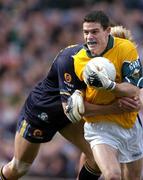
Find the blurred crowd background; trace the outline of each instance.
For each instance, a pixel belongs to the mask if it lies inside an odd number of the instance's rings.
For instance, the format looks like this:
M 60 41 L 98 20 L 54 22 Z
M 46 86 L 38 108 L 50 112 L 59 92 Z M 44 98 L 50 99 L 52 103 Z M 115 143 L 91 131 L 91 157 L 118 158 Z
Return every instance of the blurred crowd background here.
M 143 0 L 70 0 L 25 0 L 21 1 L 17 0 L 0 0 L 0 166 L 2 165 L 11 159 L 13 154 L 13 144 L 16 125 L 18 114 L 24 101 L 32 87 L 46 75 L 53 60 L 57 53 L 63 48 L 69 45 L 83 42 L 82 31 L 82 18 L 88 11 L 94 9 L 103 10 L 111 17 L 113 24 L 122 25 L 130 29 L 137 44 L 140 56 L 142 61 L 143 55 Z M 42 145 L 41 150 L 28 175 L 35 175 L 41 177 L 52 177 L 75 178 L 77 173 L 80 151 L 67 141 L 57 134 L 51 142 Z

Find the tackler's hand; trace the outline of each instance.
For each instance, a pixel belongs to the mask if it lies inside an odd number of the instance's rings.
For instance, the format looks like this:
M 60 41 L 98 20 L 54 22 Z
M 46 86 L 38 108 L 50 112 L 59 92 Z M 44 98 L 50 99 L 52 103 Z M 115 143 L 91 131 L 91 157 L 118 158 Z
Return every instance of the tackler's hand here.
M 69 97 L 66 108 L 66 114 L 68 118 L 72 123 L 76 123 L 80 121 L 82 119 L 82 115 L 83 115 L 85 111 L 84 102 L 83 96 L 81 91 L 77 90 Z

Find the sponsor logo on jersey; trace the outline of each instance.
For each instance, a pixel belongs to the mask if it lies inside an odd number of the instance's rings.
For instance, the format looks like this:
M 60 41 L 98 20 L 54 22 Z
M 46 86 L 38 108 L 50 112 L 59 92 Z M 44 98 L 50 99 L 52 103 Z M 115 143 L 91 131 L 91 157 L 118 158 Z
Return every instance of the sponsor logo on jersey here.
M 33 133 L 33 136 L 37 137 L 41 137 L 43 134 L 43 132 L 41 130 L 37 129 L 35 129 Z
M 66 82 L 70 83 L 72 80 L 72 78 L 70 74 L 69 73 L 65 73 L 64 76 Z

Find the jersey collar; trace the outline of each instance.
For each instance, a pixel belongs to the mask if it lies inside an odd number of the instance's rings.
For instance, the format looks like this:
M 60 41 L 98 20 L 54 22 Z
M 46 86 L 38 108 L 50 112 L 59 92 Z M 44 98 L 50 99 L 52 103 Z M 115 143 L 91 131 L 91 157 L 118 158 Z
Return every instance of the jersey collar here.
M 113 47 L 114 41 L 114 40 L 113 36 L 109 35 L 109 38 L 107 46 L 104 51 L 100 54 L 98 55 L 92 55 L 86 44 L 85 43 L 84 48 L 86 51 L 87 56 L 91 58 L 102 56 L 109 50 Z

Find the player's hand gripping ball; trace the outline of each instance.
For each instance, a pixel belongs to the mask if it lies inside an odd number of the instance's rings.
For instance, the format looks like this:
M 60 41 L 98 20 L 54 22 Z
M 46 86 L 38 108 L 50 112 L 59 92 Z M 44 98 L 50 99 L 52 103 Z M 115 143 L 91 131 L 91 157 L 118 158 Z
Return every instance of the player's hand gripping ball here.
M 84 81 L 88 86 L 92 86 L 98 89 L 114 90 L 112 89 L 114 89 L 116 85 L 115 81 L 116 75 L 116 70 L 114 65 L 111 61 L 104 57 L 96 57 L 92 59 L 86 64 L 86 65 L 83 71 L 83 77 Z

